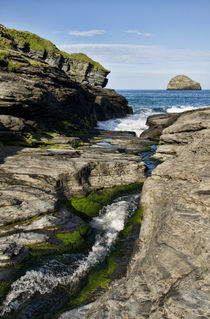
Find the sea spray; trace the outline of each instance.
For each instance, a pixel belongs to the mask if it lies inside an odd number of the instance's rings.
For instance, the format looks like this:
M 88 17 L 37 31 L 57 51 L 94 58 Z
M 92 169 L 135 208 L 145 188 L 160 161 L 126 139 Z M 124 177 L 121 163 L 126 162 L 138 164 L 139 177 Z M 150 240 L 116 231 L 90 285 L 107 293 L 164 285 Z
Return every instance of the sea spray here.
M 95 243 L 87 256 L 81 259 L 72 261 L 70 265 L 66 265 L 57 260 L 53 259 L 41 267 L 36 270 L 27 271 L 25 275 L 21 277 L 11 285 L 11 289 L 2 306 L 1 315 L 16 310 L 28 300 L 36 293 L 42 294 L 42 295 L 50 293 L 59 285 L 68 286 L 68 289 L 72 289 L 76 283 L 82 279 L 93 266 L 103 261 L 116 241 L 119 233 L 124 227 L 125 223 L 127 220 L 137 208 L 139 200 L 139 195 L 130 195 L 128 196 L 123 196 L 110 205 L 107 206 L 102 209 L 98 217 L 92 219 L 91 225 L 95 230 L 97 234 Z
M 123 117 L 125 118 L 112 119 L 105 121 L 99 121 L 97 124 L 97 129 L 101 130 L 122 131 L 130 131 L 135 132 L 138 138 L 142 132 L 147 129 L 146 122 L 148 116 L 156 114 L 165 113 L 181 112 L 197 108 L 204 107 L 209 104 L 210 96 L 210 90 L 196 91 L 178 91 L 156 90 L 119 90 L 118 93 L 123 95 L 128 101 L 128 105 L 130 105 L 133 109 L 134 114 Z

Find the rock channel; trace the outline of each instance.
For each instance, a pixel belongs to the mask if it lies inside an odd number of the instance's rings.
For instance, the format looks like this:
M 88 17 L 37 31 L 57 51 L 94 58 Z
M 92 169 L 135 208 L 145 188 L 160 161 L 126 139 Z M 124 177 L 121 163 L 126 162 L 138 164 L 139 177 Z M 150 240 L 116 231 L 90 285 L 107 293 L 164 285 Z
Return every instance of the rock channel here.
M 63 314 L 58 318 L 87 318 L 91 319 L 112 318 L 132 319 L 161 318 L 175 319 L 180 318 L 193 319 L 210 317 L 209 258 L 210 239 L 209 235 L 210 193 L 210 108 L 206 108 L 182 113 L 178 116 L 170 114 L 164 117 L 164 121 L 170 120 L 170 124 L 161 131 L 160 142 L 155 157 L 163 162 L 153 171 L 152 176 L 145 181 L 142 192 L 141 203 L 143 210 L 143 221 L 136 252 L 131 262 L 126 276 L 120 280 L 113 283 L 107 292 L 96 301 L 92 303 Z M 159 122 L 163 126 L 162 116 L 156 116 L 156 125 L 157 127 Z M 154 124 L 155 116 L 151 118 Z

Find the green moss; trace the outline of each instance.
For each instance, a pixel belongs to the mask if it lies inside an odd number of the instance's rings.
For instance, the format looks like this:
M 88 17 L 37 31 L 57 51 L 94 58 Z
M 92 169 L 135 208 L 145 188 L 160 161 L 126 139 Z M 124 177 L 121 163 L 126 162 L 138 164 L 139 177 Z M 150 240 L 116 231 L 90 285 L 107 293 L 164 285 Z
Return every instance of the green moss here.
M 129 184 L 131 185 L 117 186 L 116 186 L 112 188 L 103 189 L 96 192 L 94 192 L 87 196 L 86 197 L 82 196 L 78 196 L 69 200 L 67 203 L 68 208 L 72 211 L 72 212 L 77 213 L 91 217 L 97 216 L 99 212 L 103 207 L 103 206 L 108 204 L 112 202 L 113 200 L 119 196 L 125 195 L 130 193 L 140 188 L 140 184 Z
M 6 295 L 9 290 L 10 286 L 12 283 L 12 281 L 10 280 L 2 280 L 4 281 L 0 281 L 0 298 L 2 298 Z
M 136 211 L 132 216 L 124 229 L 120 232 L 119 237 L 124 239 L 128 237 L 132 230 L 134 225 L 137 224 L 141 224 L 143 216 L 143 210 L 140 206 L 140 208 L 136 210 Z
M 68 305 L 71 307 L 76 307 L 83 303 L 91 293 L 93 293 L 96 289 L 100 287 L 105 288 L 109 284 L 111 275 L 114 271 L 117 265 L 117 263 L 114 256 L 113 255 L 108 258 L 107 259 L 106 263 L 106 267 L 102 269 L 93 269 L 89 274 L 87 280 L 87 285 L 80 291 L 78 295 L 71 299 Z
M 61 51 L 61 55 L 62 53 L 63 57 L 77 62 L 82 62 L 89 63 L 94 66 L 92 67 L 95 69 L 104 70 L 102 71 L 110 72 L 110 71 L 106 69 L 99 63 L 93 60 L 86 55 L 87 54 L 81 53 L 71 53 L 71 54 Z
M 87 239 L 89 235 L 91 235 L 92 231 L 91 227 L 89 225 L 85 224 L 80 226 L 79 225 L 78 229 L 73 232 L 58 233 L 54 236 L 63 243 L 59 244 L 51 244 L 31 245 L 29 246 L 31 255 L 43 255 L 55 253 L 74 252 L 83 250 L 87 248 L 89 244 Z
M 138 155 L 140 152 L 140 150 L 133 150 L 131 151 L 126 151 L 126 154 L 133 155 Z
M 52 148 L 59 149 L 73 149 L 70 145 L 64 144 L 56 144 L 49 142 L 42 142 L 45 144 L 37 146 L 42 149 L 48 149 Z
M 127 246 L 126 242 L 128 242 L 129 248 L 131 244 L 129 237 L 133 229 L 136 224 L 141 224 L 143 212 L 142 208 L 138 208 L 132 216 L 128 222 L 124 230 L 120 231 L 118 242 L 112 250 L 109 255 L 103 263 L 102 266 L 100 265 L 95 266 L 89 273 L 83 288 L 79 292 L 73 296 L 71 298 L 67 305 L 49 318 L 56 318 L 65 311 L 77 307 L 86 302 L 90 302 L 98 288 L 106 288 L 110 282 L 114 275 L 115 270 L 116 271 L 121 274 L 122 274 L 121 262 L 126 254 L 127 257 Z M 126 271 L 126 268 L 123 270 Z

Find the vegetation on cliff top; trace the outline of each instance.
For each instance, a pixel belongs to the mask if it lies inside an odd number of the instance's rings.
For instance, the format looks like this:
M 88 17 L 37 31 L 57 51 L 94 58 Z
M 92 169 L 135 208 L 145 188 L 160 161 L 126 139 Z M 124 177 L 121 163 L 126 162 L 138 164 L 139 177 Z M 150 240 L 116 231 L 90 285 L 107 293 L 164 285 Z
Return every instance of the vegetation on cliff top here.
M 90 63 L 96 69 L 103 70 L 109 72 L 109 71 L 104 68 L 101 64 L 93 60 L 86 55 L 82 53 L 74 53 L 70 54 L 59 50 L 52 42 L 41 37 L 33 33 L 26 31 L 21 31 L 7 28 L 1 25 L 0 26 L 0 47 L 8 49 L 14 49 L 13 42 L 14 38 L 15 39 L 27 49 L 33 49 L 31 50 L 41 51 L 49 53 L 55 53 L 60 54 L 65 58 L 78 62 L 83 62 Z

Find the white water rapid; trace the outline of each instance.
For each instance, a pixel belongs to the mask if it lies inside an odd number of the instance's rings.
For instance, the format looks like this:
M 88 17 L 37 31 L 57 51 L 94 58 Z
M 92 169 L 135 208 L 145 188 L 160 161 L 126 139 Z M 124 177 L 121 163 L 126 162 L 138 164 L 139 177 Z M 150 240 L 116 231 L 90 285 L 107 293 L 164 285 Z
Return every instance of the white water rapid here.
M 4 302 L 1 309 L 1 316 L 13 310 L 16 310 L 32 297 L 35 293 L 44 294 L 52 292 L 54 288 L 60 285 L 68 286 L 71 290 L 76 283 L 87 274 L 91 267 L 104 260 L 110 249 L 116 241 L 119 233 L 124 227 L 125 223 L 127 220 L 137 208 L 139 200 L 139 195 L 128 195 L 120 198 L 110 205 L 103 208 L 100 213 L 99 217 L 93 218 L 90 224 L 95 230 L 97 234 L 96 236 L 96 240 L 91 250 L 87 256 L 80 259 L 67 266 L 59 261 L 54 259 L 50 261 L 43 266 L 35 270 L 27 271 L 25 274 L 12 284 L 11 289 Z

